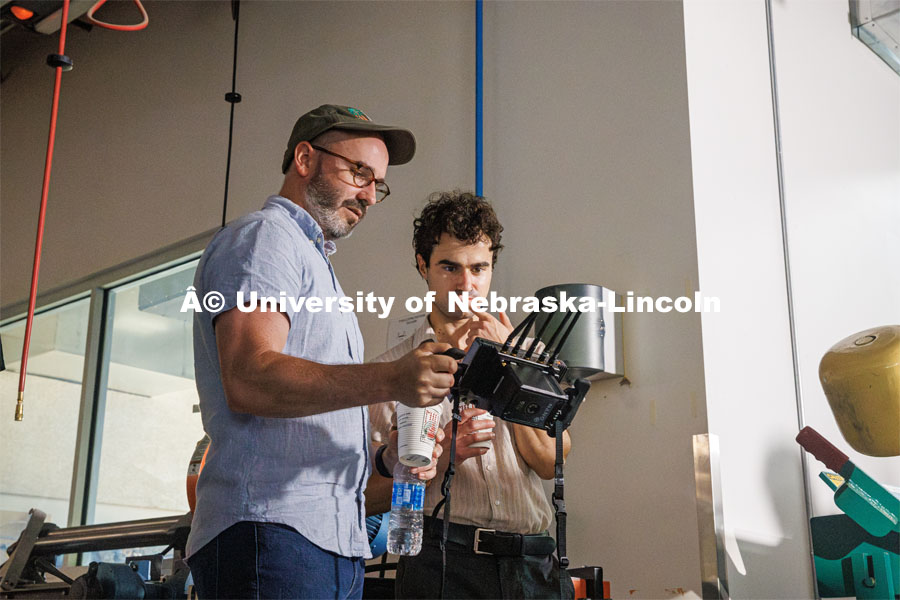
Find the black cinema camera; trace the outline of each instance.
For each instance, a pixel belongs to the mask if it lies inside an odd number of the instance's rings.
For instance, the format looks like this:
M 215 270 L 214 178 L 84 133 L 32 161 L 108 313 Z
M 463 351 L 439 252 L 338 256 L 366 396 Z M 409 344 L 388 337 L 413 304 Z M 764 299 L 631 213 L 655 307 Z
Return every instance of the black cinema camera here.
M 548 318 L 525 350 L 522 346 L 538 314 L 532 312 L 509 336 L 503 344 L 477 337 L 460 361 L 452 394 L 507 421 L 546 430 L 551 436 L 555 435 L 557 421 L 561 422 L 563 430 L 569 426 L 591 385 L 586 379 L 577 379 L 571 387 L 564 389 L 559 385 L 566 373 L 567 365 L 557 358 L 581 313 L 575 312 L 566 314 L 548 342 L 544 345 L 541 339 L 551 320 Z M 461 357 L 459 351 L 453 357 Z

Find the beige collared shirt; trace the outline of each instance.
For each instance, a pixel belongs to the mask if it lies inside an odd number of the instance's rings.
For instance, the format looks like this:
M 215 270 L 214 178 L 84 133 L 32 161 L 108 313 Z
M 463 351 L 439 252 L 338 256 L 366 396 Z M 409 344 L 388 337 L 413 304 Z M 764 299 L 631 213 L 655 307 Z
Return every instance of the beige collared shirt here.
M 552 509 L 538 475 L 527 464 L 517 451 L 514 429 L 505 420 L 495 417 L 494 439 L 490 450 L 482 456 L 474 457 L 457 464 L 452 486 L 451 521 L 506 532 L 529 534 L 538 533 L 548 529 L 552 518 Z M 396 402 L 388 402 L 369 406 L 372 440 L 378 444 L 387 443 Z M 410 337 L 376 358 L 374 362 L 384 362 L 398 359 L 425 341 L 437 339 L 427 319 Z M 442 498 L 440 485 L 443 475 L 439 474 L 438 481 L 427 487 L 425 499 L 425 514 L 430 516 L 435 506 Z M 445 397 L 441 419 L 442 428 L 451 420 L 452 403 Z

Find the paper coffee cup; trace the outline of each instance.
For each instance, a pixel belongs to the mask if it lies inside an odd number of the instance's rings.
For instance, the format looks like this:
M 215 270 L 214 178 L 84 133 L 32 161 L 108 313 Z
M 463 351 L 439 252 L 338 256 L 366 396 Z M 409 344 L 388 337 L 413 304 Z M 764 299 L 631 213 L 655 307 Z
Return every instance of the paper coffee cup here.
M 468 445 L 469 447 L 478 448 L 486 448 L 490 449 L 492 446 L 492 440 L 486 440 L 484 441 L 476 442 Z M 490 413 L 486 412 L 473 417 L 472 416 L 472 420 L 493 420 L 493 417 Z M 493 429 L 483 429 L 478 432 L 485 432 L 490 431 Z M 468 404 L 465 408 L 474 407 L 476 406 L 473 404 Z
M 436 432 L 440 424 L 442 405 L 431 406 L 424 408 L 413 408 L 398 402 L 397 406 L 398 452 L 400 462 L 409 467 L 418 467 L 427 466 L 431 460 L 436 437 Z

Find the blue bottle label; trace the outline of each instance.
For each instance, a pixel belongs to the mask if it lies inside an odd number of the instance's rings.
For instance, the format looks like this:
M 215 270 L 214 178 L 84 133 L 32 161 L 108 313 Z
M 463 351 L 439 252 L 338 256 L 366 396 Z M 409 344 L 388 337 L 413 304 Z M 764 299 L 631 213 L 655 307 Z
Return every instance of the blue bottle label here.
M 392 508 L 402 508 L 416 510 L 423 510 L 424 504 L 425 489 L 424 485 L 414 483 L 394 482 L 392 490 L 392 500 L 391 502 Z
M 410 506 L 413 510 L 419 511 L 423 510 L 424 504 L 425 489 L 424 485 L 411 485 L 413 491 Z
M 406 488 L 406 484 L 402 482 L 394 482 L 392 492 L 392 501 L 391 503 L 392 507 L 402 507 Z
M 407 483 L 404 487 L 402 500 L 402 504 L 404 508 L 409 508 L 411 503 L 411 499 L 413 491 L 412 489 L 412 485 Z

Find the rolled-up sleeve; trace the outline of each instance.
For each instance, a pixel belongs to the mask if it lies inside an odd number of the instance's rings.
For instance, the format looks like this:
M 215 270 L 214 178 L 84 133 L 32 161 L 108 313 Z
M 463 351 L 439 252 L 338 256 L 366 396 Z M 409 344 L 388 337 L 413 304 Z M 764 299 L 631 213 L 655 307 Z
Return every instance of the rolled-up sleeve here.
M 291 301 L 304 296 L 302 272 L 304 268 L 302 257 L 290 250 L 298 243 L 297 236 L 278 224 L 270 221 L 254 221 L 232 232 L 229 240 L 222 240 L 208 258 L 203 277 L 201 293 L 217 292 L 222 295 L 223 306 L 219 314 L 237 307 L 240 292 L 243 306 L 248 306 L 254 292 L 258 300 L 264 298 L 284 299 L 282 312 L 292 321 L 296 313 Z

